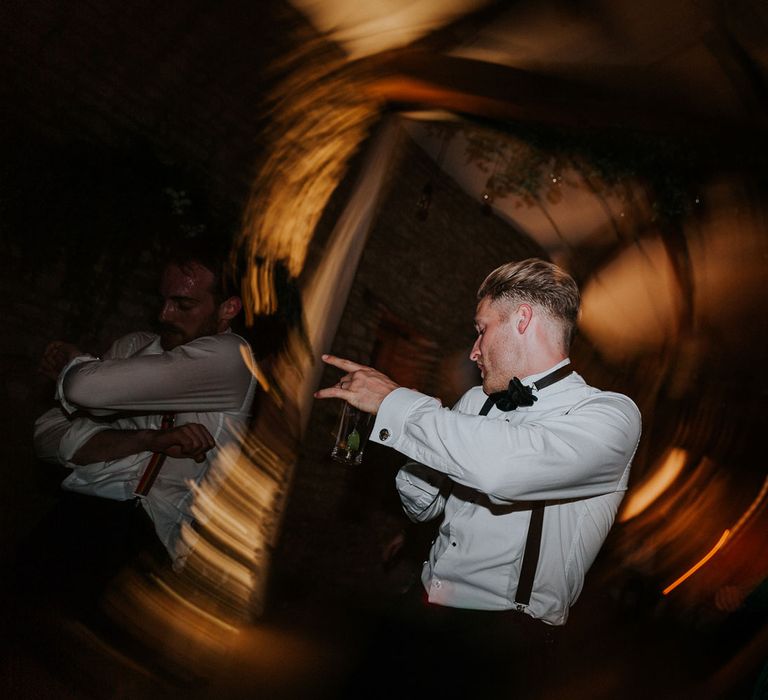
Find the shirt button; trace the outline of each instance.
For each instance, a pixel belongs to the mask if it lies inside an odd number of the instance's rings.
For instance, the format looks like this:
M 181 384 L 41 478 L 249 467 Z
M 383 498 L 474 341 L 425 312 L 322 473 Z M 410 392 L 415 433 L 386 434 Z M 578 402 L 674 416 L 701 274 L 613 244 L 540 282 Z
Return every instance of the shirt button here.
M 441 587 L 441 582 L 438 580 L 434 582 L 434 587 L 438 589 L 442 588 Z
M 379 435 L 379 439 L 382 441 L 386 441 L 390 436 L 390 431 L 385 428 L 380 430 Z
M 455 541 L 451 543 L 454 548 L 455 546 L 456 548 L 457 544 Z

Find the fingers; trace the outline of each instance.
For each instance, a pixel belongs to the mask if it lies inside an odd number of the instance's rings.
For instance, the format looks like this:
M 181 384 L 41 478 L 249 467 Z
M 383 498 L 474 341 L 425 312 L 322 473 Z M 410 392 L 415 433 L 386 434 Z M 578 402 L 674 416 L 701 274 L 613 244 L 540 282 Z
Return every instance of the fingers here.
M 42 357 L 38 368 L 39 372 L 52 379 L 56 379 L 60 371 L 66 364 L 66 355 L 63 349 L 63 343 L 56 341 L 48 345 L 45 350 Z
M 184 425 L 179 428 L 187 442 L 186 447 L 188 454 L 195 456 L 204 457 L 205 453 L 215 447 L 215 442 L 207 429 L 201 424 L 192 423 Z
M 357 370 L 346 374 L 339 381 L 336 385 L 318 391 L 314 393 L 315 398 L 340 398 L 349 401 L 354 394 L 353 387 L 354 381 L 357 375 Z M 369 368 L 361 365 L 355 365 L 362 370 L 374 371 Z M 356 363 L 349 363 L 354 365 Z
M 77 347 L 69 343 L 61 341 L 52 341 L 45 349 L 42 356 L 38 370 L 39 372 L 52 379 L 56 379 L 63 368 L 75 357 L 81 353 Z
M 64 345 L 64 341 L 51 341 L 46 347 L 43 354 L 45 355 L 53 351 L 60 350 Z
M 348 372 L 369 368 L 367 366 L 359 364 L 347 359 L 341 358 L 327 354 L 322 355 L 322 359 L 325 363 L 333 366 Z
M 322 360 L 330 365 L 346 371 L 347 372 L 339 381 L 335 386 L 330 387 L 315 392 L 314 397 L 322 399 L 327 398 L 339 398 L 349 401 L 353 394 L 350 389 L 355 378 L 355 373 L 361 370 L 365 370 L 374 371 L 369 367 L 356 363 L 350 360 L 327 354 L 323 354 Z
M 197 462 L 201 462 L 205 459 L 206 453 L 215 447 L 215 441 L 205 426 L 195 423 L 189 423 L 171 429 L 162 436 L 168 445 L 167 452 L 169 456 L 178 457 L 191 457 Z
M 334 398 L 340 398 L 348 401 L 353 396 L 353 392 L 338 386 L 324 388 L 314 393 L 314 397 L 319 399 Z
M 43 365 L 47 366 L 56 361 L 56 359 L 63 356 L 62 345 L 61 341 L 57 341 L 49 344 L 45 349 L 42 355 L 41 362 L 41 366 Z
M 347 372 L 336 385 L 319 390 L 314 393 L 315 399 L 340 398 L 361 411 L 372 414 L 376 414 L 382 402 L 398 385 L 382 373 L 370 367 L 328 354 L 323 354 L 322 358 L 325 363 Z
M 391 540 L 385 545 L 382 551 L 382 562 L 386 564 L 395 559 L 405 544 L 405 532 L 400 532 Z

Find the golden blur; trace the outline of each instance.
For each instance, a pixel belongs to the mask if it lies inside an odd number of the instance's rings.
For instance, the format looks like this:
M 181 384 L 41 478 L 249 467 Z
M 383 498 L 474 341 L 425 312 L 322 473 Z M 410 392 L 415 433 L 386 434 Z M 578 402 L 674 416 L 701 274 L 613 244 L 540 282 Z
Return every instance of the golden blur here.
M 378 103 L 364 93 L 364 76 L 342 60 L 310 42 L 304 51 L 293 59 L 301 64 L 271 97 L 269 137 L 269 155 L 257 174 L 244 212 L 243 225 L 236 244 L 245 261 L 242 289 L 246 321 L 251 324 L 255 315 L 274 313 L 277 309 L 273 272 L 275 263 L 283 262 L 292 277 L 298 277 L 303 268 L 309 242 L 330 196 L 344 175 L 349 160 L 366 136 L 379 111 Z
M 618 522 L 624 522 L 640 514 L 662 495 L 671 485 L 681 472 L 685 465 L 687 457 L 686 451 L 679 448 L 672 448 L 667 453 L 657 468 L 640 483 L 635 485 L 625 500 L 618 518 Z
M 756 533 L 765 527 L 767 482 L 753 477 L 737 482 L 742 466 L 732 460 L 749 424 L 739 419 L 754 408 L 748 404 L 725 411 L 717 391 L 744 349 L 735 345 L 734 327 L 757 322 L 762 303 L 762 262 L 767 254 L 761 212 L 735 182 L 711 184 L 705 197 L 709 208 L 688 224 L 690 287 L 683 283 L 663 233 L 654 230 L 625 244 L 590 275 L 584 287 L 584 310 L 580 329 L 605 366 L 628 368 L 635 375 L 627 380 L 644 414 L 646 432 L 652 434 L 656 421 L 669 421 L 659 445 L 638 453 L 633 481 L 618 519 L 612 555 L 621 563 L 615 582 L 631 571 L 655 581 L 660 595 L 683 614 L 706 603 L 731 581 L 752 581 L 768 573 L 755 549 Z M 308 407 L 303 397 L 311 361 L 297 332 L 269 377 L 258 367 L 250 365 L 272 408 L 243 440 L 242 452 L 223 453 L 202 484 L 194 486 L 196 529 L 185 528 L 182 539 L 189 550 L 182 570 L 126 580 L 110 606 L 117 618 L 142 641 L 157 648 L 172 666 L 192 675 L 218 674 L 236 659 L 264 653 L 272 639 L 256 621 L 264 607 L 270 552 L 275 544 Z M 281 159 L 270 159 L 257 181 L 264 198 L 254 191 L 240 244 L 250 255 L 246 273 L 249 318 L 274 310 L 276 302 L 270 271 L 275 261 L 286 262 L 294 275 L 302 269 L 313 228 L 348 159 L 370 127 L 376 109 L 356 104 L 347 116 L 335 114 L 340 135 L 335 152 L 328 134 L 309 118 L 310 89 L 304 83 L 308 135 L 301 150 L 278 141 Z M 284 679 L 292 668 L 318 658 L 316 648 L 306 647 L 280 662 Z M 329 310 L 307 299 L 305 323 L 318 323 Z M 306 286 L 317 294 L 334 286 L 334 278 L 317 277 Z M 693 400 L 697 404 L 694 414 L 675 407 Z M 558 259 L 567 266 L 576 247 Z M 307 150 L 313 138 L 320 140 L 316 153 Z
M 765 209 L 742 178 L 735 176 L 704 182 L 692 214 L 682 223 L 686 249 L 676 248 L 645 206 L 627 207 L 611 256 L 604 256 L 585 277 L 580 330 L 606 376 L 620 378 L 643 412 L 646 436 L 658 436 L 658 443 L 641 445 L 627 497 L 618 518 L 611 554 L 621 564 L 610 583 L 635 574 L 647 578 L 681 615 L 708 603 L 725 584 L 764 579 L 768 568 L 759 549 L 766 523 L 768 483 L 738 447 L 761 428 L 755 424 L 756 402 L 724 403 L 722 395 L 732 393 L 734 373 L 743 379 L 745 366 L 761 361 L 763 346 L 745 342 L 744 328 L 765 328 L 764 266 L 768 256 Z M 333 247 L 346 233 L 340 225 L 322 264 L 303 279 L 305 335 L 295 330 L 269 375 L 244 357 L 263 390 L 266 405 L 240 449 L 222 453 L 202 484 L 193 485 L 195 528 L 184 528 L 182 539 L 187 551 L 180 570 L 125 578 L 110 600 L 110 608 L 125 627 L 183 671 L 203 675 L 237 653 L 266 654 L 271 640 L 255 622 L 264 609 L 271 552 L 279 532 L 317 372 L 312 357 L 327 349 L 334 330 L 331 311 L 325 303 L 340 279 L 341 250 Z M 291 73 L 271 97 L 269 154 L 256 174 L 232 260 L 242 276 L 246 321 L 278 310 L 274 267 L 281 263 L 294 279 L 304 271 L 309 244 L 331 195 L 345 175 L 350 160 L 376 126 L 384 100 L 395 98 L 492 115 L 513 115 L 515 106 L 409 79 L 371 74 L 371 68 L 309 45 L 291 60 Z M 565 238 L 537 237 L 533 226 L 527 232 L 564 267 L 576 268 L 586 243 L 605 233 L 605 220 L 579 220 L 579 240 L 561 223 Z M 371 167 L 356 194 L 372 208 L 384 184 L 382 164 L 394 149 L 394 128 L 369 147 Z M 361 248 L 371 210 L 360 207 L 355 235 Z M 298 667 L 317 651 L 304 649 L 281 663 Z M 621 186 L 643 199 L 644 184 L 632 181 Z

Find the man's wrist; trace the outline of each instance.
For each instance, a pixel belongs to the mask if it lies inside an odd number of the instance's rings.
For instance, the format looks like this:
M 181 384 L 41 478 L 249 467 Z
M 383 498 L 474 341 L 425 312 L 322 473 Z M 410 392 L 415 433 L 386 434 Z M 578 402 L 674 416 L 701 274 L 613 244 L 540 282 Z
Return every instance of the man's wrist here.
M 405 387 L 399 387 L 391 391 L 382 401 L 377 412 L 370 440 L 393 448 L 399 442 L 405 431 L 405 422 L 414 405 L 421 402 L 435 402 L 436 408 L 440 407 L 439 400 L 416 391 Z
M 139 444 L 141 445 L 141 451 L 146 451 L 155 452 L 159 451 L 159 447 L 157 439 L 161 431 L 157 429 L 144 429 L 138 431 L 137 439 Z

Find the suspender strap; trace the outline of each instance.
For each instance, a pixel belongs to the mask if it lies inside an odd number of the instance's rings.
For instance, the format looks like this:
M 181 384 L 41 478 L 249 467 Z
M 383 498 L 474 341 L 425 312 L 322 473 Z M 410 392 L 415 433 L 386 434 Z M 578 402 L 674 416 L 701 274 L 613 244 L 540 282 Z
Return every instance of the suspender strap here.
M 527 606 L 529 604 L 535 575 L 540 553 L 543 525 L 545 501 L 534 502 L 532 507 L 530 521 L 515 599 L 517 605 Z
M 545 501 L 540 501 L 532 503 L 531 515 L 515 598 L 515 605 L 525 606 L 529 604 L 540 553 L 543 525 Z M 495 402 L 492 397 L 488 397 L 478 415 L 486 416 Z M 560 375 L 554 381 L 571 372 L 571 368 L 567 367 L 567 372 L 557 371 Z M 560 369 L 565 370 L 566 366 Z
M 166 459 L 166 455 L 162 453 L 153 453 L 151 458 L 141 477 L 137 486 L 134 492 L 134 496 L 140 498 L 146 497 L 153 485 Z M 161 430 L 168 430 L 174 427 L 175 421 L 175 414 L 164 414 L 162 418 L 161 425 Z
M 487 415 L 490 410 L 490 408 L 494 405 L 495 401 L 493 397 L 490 396 L 489 395 L 479 413 L 479 415 L 483 416 Z

